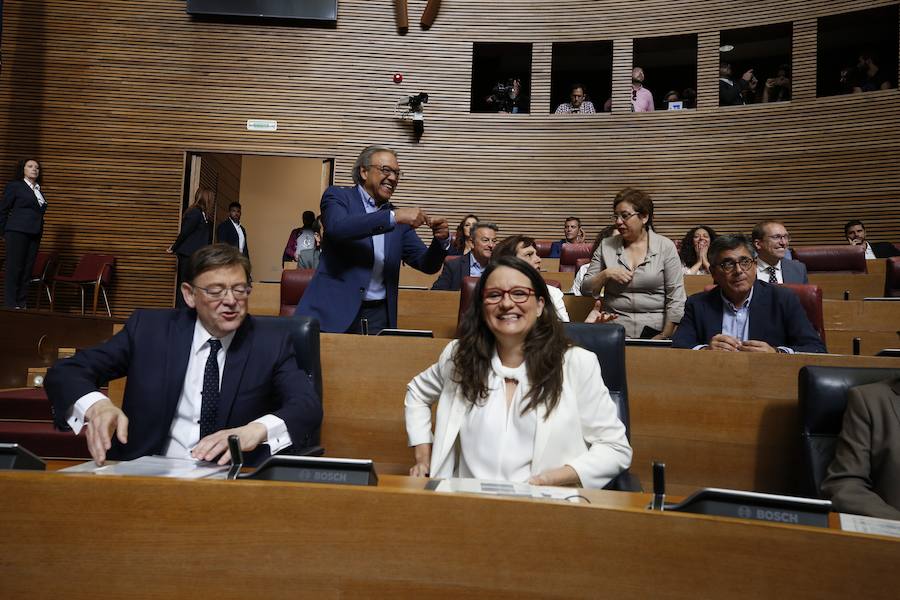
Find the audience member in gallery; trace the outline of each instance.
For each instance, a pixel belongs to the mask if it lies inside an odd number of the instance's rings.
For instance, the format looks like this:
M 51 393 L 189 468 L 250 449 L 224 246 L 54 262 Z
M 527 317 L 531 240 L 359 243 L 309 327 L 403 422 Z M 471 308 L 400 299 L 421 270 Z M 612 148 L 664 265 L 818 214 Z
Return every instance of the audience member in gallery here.
M 850 81 L 851 92 L 854 93 L 891 89 L 893 86 L 890 78 L 890 74 L 882 70 L 878 64 L 879 60 L 875 52 L 871 50 L 865 50 L 859 54 L 857 65 L 855 70 L 851 72 Z
M 730 63 L 721 60 L 719 70 L 720 75 L 719 82 L 719 106 L 741 105 L 745 103 L 743 93 L 750 85 L 750 81 L 754 78 L 753 69 L 747 70 L 736 82 L 732 78 L 732 67 Z
M 631 97 L 632 112 L 650 112 L 654 110 L 654 102 L 652 94 L 643 84 L 645 77 L 644 70 L 640 67 L 634 67 L 632 72 Z
M 865 258 L 871 260 L 896 256 L 900 256 L 900 250 L 893 244 L 889 242 L 867 242 L 865 227 L 861 221 L 857 220 L 850 220 L 844 226 L 844 233 L 845 237 L 850 244 L 865 247 Z
M 469 214 L 464 217 L 457 227 L 449 248 L 448 255 L 463 255 L 468 253 L 472 250 L 471 228 L 478 220 L 477 215 Z
M 784 64 L 779 66 L 775 77 L 767 78 L 764 85 L 762 98 L 762 102 L 790 101 L 791 97 L 791 90 L 790 65 Z
M 808 283 L 807 269 L 803 263 L 786 257 L 791 238 L 783 223 L 771 220 L 758 223 L 752 230 L 751 237 L 757 256 L 757 276 L 760 280 L 775 284 L 787 283 L 800 284 Z
M 620 235 L 604 238 L 594 254 L 581 286 L 582 294 L 598 296 L 603 291 L 605 310 L 618 315 L 617 322 L 624 326 L 628 337 L 662 339 L 671 337 L 684 312 L 685 294 L 682 266 L 673 242 L 653 231 L 653 203 L 649 195 L 637 189 L 627 188 L 617 195 L 613 202 L 613 221 Z
M 795 353 L 800 352 L 823 353 L 827 350 L 803 310 L 796 294 L 789 289 L 758 280 L 753 248 L 748 238 L 742 235 L 720 235 L 711 245 L 709 252 L 712 276 L 717 286 L 710 290 L 692 295 L 686 303 L 683 318 L 673 338 L 673 347 L 727 351 Z
M 831 500 L 836 511 L 889 519 L 900 520 L 900 447 L 900 378 L 896 378 L 853 388 L 849 391 L 847 407 L 844 414 L 842 430 L 838 439 L 835 455 L 822 486 L 823 495 Z
M 42 236 L 47 202 L 41 190 L 41 165 L 36 159 L 28 158 L 18 162 L 14 180 L 6 185 L 0 207 L 0 236 L 4 237 L 6 244 L 6 258 L 4 288 L 4 307 L 25 310 L 29 283 Z
M 536 270 L 540 271 L 541 259 L 538 255 L 535 240 L 528 236 L 517 234 L 506 238 L 494 247 L 491 260 L 495 261 L 503 257 L 517 257 L 531 265 Z M 564 292 L 552 285 L 548 285 L 548 291 L 552 301 L 552 305 L 559 319 L 565 322 L 570 320 L 563 300 Z
M 692 228 L 688 231 L 682 240 L 679 254 L 683 267 L 684 275 L 704 275 L 709 274 L 708 248 L 717 235 L 713 228 L 703 225 Z
M 183 283 L 188 282 L 187 275 L 191 256 L 196 251 L 212 242 L 213 224 L 211 214 L 214 208 L 214 191 L 204 187 L 200 187 L 196 190 L 193 204 L 185 211 L 182 217 L 181 229 L 174 243 L 166 251 L 177 255 L 177 278 L 176 307 L 184 309 L 187 305 L 180 290 Z
M 552 300 L 540 275 L 533 267 L 518 258 L 504 257 L 490 264 L 476 287 L 473 301 L 462 320 L 460 338 L 449 343 L 436 363 L 415 377 L 408 385 L 405 406 L 409 446 L 414 447 L 414 465 L 410 470 L 411 476 L 466 477 L 547 485 L 576 485 L 599 489 L 630 465 L 632 452 L 594 353 L 572 345 L 550 306 Z M 432 407 L 437 402 L 436 423 L 432 434 Z
M 594 114 L 596 111 L 592 102 L 586 99 L 586 93 L 584 85 L 579 83 L 574 83 L 570 89 L 570 102 L 560 104 L 555 111 L 556 114 L 575 114 L 579 113 L 588 114 Z
M 477 222 L 471 227 L 473 244 L 471 252 L 459 258 L 445 261 L 440 275 L 433 285 L 431 290 L 460 290 L 464 277 L 471 276 L 480 276 L 490 261 L 497 239 L 498 228 L 496 224 L 488 222 Z

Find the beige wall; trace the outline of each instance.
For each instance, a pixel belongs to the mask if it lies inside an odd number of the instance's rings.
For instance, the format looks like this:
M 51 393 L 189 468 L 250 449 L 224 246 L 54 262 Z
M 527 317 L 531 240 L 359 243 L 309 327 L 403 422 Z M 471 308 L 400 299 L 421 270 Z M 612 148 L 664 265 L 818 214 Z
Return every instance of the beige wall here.
M 242 222 L 247 232 L 254 280 L 258 282 L 267 281 L 280 281 L 282 268 L 281 257 L 290 231 L 300 225 L 302 211 L 311 210 L 318 214 L 323 185 L 327 185 L 327 179 L 323 182 L 323 161 L 319 159 L 244 155 L 242 159 L 240 189 L 240 199 L 242 206 Z

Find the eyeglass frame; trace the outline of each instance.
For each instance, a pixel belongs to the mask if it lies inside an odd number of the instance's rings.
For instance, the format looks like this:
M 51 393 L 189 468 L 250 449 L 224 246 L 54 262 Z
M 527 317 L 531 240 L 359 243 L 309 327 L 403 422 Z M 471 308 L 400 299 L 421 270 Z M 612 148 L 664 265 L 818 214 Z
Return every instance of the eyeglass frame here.
M 252 284 L 249 283 L 236 285 L 231 287 L 221 286 L 216 286 L 209 288 L 198 286 L 192 283 L 189 283 L 192 289 L 197 289 L 202 290 L 207 298 L 216 301 L 222 301 L 227 297 L 227 293 L 230 291 L 234 299 L 240 301 L 246 300 L 252 292 Z M 221 290 L 217 293 L 210 291 L 217 287 L 221 287 Z M 239 288 L 245 288 L 244 291 L 239 291 Z
M 620 220 L 624 223 L 633 216 L 642 214 L 638 212 L 633 212 L 626 215 L 619 213 L 613 213 L 612 218 L 612 222 L 614 223 Z
M 790 242 L 791 238 L 790 234 L 778 234 L 776 235 L 770 235 L 766 236 L 770 241 L 777 242 L 783 241 Z
M 726 259 L 714 265 L 717 268 L 721 269 L 724 273 L 729 274 L 735 271 L 739 266 L 742 272 L 748 272 L 757 261 L 754 258 L 745 256 L 736 261 L 732 259 Z
M 482 296 L 482 303 L 488 305 L 493 305 L 500 304 L 507 295 L 514 304 L 524 304 L 533 296 L 537 297 L 536 291 L 532 288 L 521 286 L 516 286 L 508 289 L 494 287 L 484 289 Z M 519 291 L 526 292 L 526 298 L 516 301 L 512 294 L 513 291 Z M 502 292 L 496 300 L 489 301 L 487 295 L 492 292 Z
M 373 168 L 379 170 L 383 176 L 390 176 L 392 173 L 398 180 L 405 174 L 399 169 L 394 169 L 391 167 L 384 165 L 380 165 L 368 164 L 365 168 Z

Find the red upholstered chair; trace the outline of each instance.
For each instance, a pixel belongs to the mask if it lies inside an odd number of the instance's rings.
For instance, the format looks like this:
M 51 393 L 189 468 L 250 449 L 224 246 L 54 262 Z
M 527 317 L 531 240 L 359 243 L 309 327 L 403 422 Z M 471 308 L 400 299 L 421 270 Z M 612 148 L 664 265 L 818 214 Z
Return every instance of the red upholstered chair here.
M 573 272 L 577 270 L 576 261 L 580 258 L 586 258 L 590 259 L 592 244 L 588 243 L 566 243 L 562 245 L 560 257 L 560 272 Z
M 458 313 L 458 322 L 456 334 L 456 337 L 459 337 L 460 332 L 459 328 L 464 314 L 471 304 L 474 296 L 474 291 L 480 277 L 465 276 L 463 279 L 460 290 L 460 297 Z
M 51 291 L 51 311 L 53 308 L 56 296 L 55 289 L 58 283 L 79 286 L 81 301 L 81 314 L 85 315 L 85 288 L 93 288 L 92 314 L 96 314 L 97 306 L 100 295 L 102 295 L 108 316 L 112 316 L 107 294 L 107 289 L 111 284 L 117 258 L 111 255 L 95 254 L 84 254 L 71 275 L 54 275 Z
M 464 255 L 449 255 L 445 257 L 444 262 L 446 264 L 462 257 Z
M 557 280 L 553 279 L 549 279 L 545 277 L 543 277 L 546 285 L 555 287 L 561 290 L 562 290 L 561 282 Z
M 792 247 L 793 257 L 806 265 L 808 272 L 836 272 L 867 273 L 867 268 L 865 256 L 865 247 L 847 245 L 833 245 Z
M 885 295 L 887 297 L 900 297 L 900 257 L 892 257 L 887 259 L 886 270 Z
M 282 272 L 280 287 L 280 316 L 292 316 L 302 296 L 315 273 L 315 269 L 287 269 Z
M 544 258 L 550 257 L 552 249 L 553 241 L 551 240 L 535 240 L 535 246 L 539 257 Z
M 39 251 L 36 256 L 31 276 L 29 280 L 29 284 L 38 284 L 38 291 L 36 299 L 36 308 L 40 310 L 42 292 L 46 294 L 49 303 L 52 308 L 53 302 L 50 285 L 58 265 L 58 253 L 55 251 Z
M 578 258 L 576 261 L 575 266 L 576 264 L 575 272 L 583 266 L 590 263 L 591 262 L 591 258 Z

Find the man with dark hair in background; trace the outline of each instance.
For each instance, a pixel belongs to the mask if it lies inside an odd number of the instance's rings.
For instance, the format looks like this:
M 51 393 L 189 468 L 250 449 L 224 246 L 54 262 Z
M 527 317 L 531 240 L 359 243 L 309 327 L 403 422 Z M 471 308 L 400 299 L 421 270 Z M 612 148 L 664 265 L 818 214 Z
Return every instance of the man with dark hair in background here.
M 60 360 L 47 373 L 45 387 L 58 428 L 79 431 L 86 426 L 89 453 L 99 465 L 107 459 L 128 460 L 151 454 L 188 459 L 230 461 L 227 438 L 237 434 L 248 464 L 258 464 L 269 455 L 291 446 L 308 447 L 322 420 L 321 402 L 313 390 L 309 377 L 297 364 L 289 329 L 276 319 L 255 319 L 247 314 L 250 291 L 250 262 L 232 246 L 214 243 L 192 254 L 181 290 L 188 309 L 135 310 L 123 329 L 106 343 L 76 353 L 74 357 Z M 122 408 L 117 407 L 99 389 L 115 378 L 128 376 Z
M 719 106 L 741 105 L 745 104 L 743 93 L 750 87 L 750 83 L 754 78 L 753 69 L 748 70 L 736 81 L 732 81 L 732 68 L 731 64 L 725 61 L 721 61 L 719 70 L 720 72 L 719 87 Z
M 321 206 L 324 235 L 318 267 L 296 310 L 296 314 L 316 317 L 324 332 L 377 334 L 382 329 L 396 327 L 399 278 L 401 260 L 411 267 L 429 274 L 439 271 L 449 248 L 449 231 L 447 220 L 430 216 L 420 207 L 395 207 L 390 201 L 402 175 L 396 152 L 386 147 L 369 146 L 360 153 L 353 168 L 354 187 L 330 186 L 322 195 Z M 434 236 L 430 246 L 425 246 L 414 230 L 424 225 L 431 229 Z
M 900 256 L 900 251 L 891 242 L 867 242 L 865 228 L 863 224 L 860 220 L 850 220 L 844 226 L 844 236 L 851 245 L 865 246 L 865 258 L 871 260 L 896 256 Z
M 756 262 L 750 242 L 744 235 L 721 235 L 709 247 L 710 273 L 717 285 L 712 290 L 695 294 L 688 298 L 683 317 L 673 337 L 673 347 L 726 351 L 785 353 L 804 352 L 823 353 L 827 350 L 802 308 L 796 294 L 791 290 L 759 281 L 756 276 Z
M 855 73 L 849 80 L 852 93 L 861 93 L 871 91 L 892 89 L 893 85 L 887 74 L 878 66 L 878 58 L 875 52 L 871 49 L 867 49 L 859 54 Z
M 579 83 L 574 83 L 570 89 L 570 102 L 561 104 L 555 109 L 555 114 L 573 114 L 577 113 L 592 114 L 596 112 L 593 104 L 590 100 L 586 100 L 586 93 L 584 85 Z
M 229 203 L 229 217 L 220 224 L 217 229 L 217 241 L 221 243 L 225 243 L 235 247 L 249 260 L 249 251 L 246 230 L 240 223 L 242 212 L 241 204 L 237 201 Z

